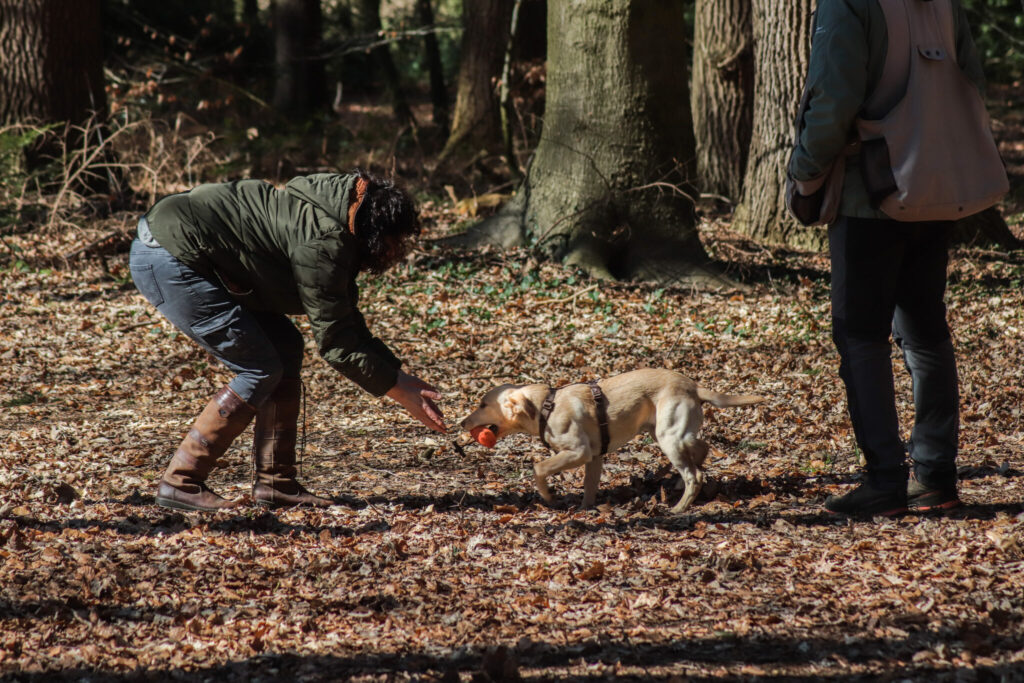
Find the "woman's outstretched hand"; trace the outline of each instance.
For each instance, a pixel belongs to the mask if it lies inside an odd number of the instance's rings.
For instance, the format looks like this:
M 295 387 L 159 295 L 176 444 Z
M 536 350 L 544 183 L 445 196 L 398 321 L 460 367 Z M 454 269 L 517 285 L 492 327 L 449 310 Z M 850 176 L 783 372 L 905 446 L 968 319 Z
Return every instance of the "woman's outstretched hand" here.
M 447 433 L 447 428 L 444 422 L 443 414 L 433 401 L 441 399 L 441 394 L 436 388 L 414 376 L 399 370 L 397 383 L 385 394 L 396 401 L 409 413 L 429 428 L 442 433 Z

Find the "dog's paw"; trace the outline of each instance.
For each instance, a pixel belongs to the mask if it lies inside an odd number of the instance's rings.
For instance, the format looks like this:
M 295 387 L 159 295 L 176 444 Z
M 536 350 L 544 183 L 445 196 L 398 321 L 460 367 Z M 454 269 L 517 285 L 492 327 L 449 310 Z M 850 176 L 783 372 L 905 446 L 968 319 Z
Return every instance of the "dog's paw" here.
M 682 507 L 681 509 L 678 505 L 669 509 L 666 516 L 671 517 L 679 517 L 685 514 L 686 510 L 690 509 L 690 506 Z
M 538 476 L 535 478 L 535 482 L 538 494 L 546 503 L 550 504 L 554 501 L 554 496 L 546 480 Z

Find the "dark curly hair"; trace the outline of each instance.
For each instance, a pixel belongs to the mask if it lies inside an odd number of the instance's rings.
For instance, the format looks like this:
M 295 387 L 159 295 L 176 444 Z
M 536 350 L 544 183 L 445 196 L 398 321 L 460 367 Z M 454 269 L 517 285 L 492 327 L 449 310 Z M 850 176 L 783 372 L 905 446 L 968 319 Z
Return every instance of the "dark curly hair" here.
M 372 175 L 357 168 L 353 173 L 368 183 L 363 203 L 357 211 L 354 222 L 355 234 L 359 243 L 359 269 L 375 273 L 383 272 L 403 258 L 409 249 L 411 239 L 420 234 L 421 226 L 415 204 L 406 191 L 398 186 L 391 180 Z

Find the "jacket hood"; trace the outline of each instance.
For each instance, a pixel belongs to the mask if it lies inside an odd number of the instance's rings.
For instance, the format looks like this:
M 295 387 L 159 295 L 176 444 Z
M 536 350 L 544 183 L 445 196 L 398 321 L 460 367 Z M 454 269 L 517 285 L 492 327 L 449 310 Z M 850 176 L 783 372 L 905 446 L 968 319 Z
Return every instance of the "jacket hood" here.
M 347 225 L 349 198 L 357 180 L 357 176 L 348 174 L 342 174 L 321 173 L 294 178 L 286 184 L 285 190 L 289 195 L 313 205 L 327 213 L 330 217 L 343 225 Z

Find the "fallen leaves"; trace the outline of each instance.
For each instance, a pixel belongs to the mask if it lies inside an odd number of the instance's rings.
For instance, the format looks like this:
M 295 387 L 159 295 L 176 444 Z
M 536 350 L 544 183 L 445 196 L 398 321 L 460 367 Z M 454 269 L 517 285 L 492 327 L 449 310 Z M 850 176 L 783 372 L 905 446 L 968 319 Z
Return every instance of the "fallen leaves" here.
M 966 252 L 954 259 L 950 307 L 963 376 L 962 494 L 968 506 L 957 514 L 865 522 L 834 520 L 819 512 L 824 496 L 847 488 L 859 468 L 829 339 L 826 268 L 822 256 L 766 251 L 735 267 L 769 269 L 774 277 L 739 296 L 592 282 L 545 264 L 524 274 L 521 262 L 493 255 L 458 262 L 430 253 L 363 288 L 363 305 L 373 329 L 425 378 L 441 386 L 451 422 L 467 413 L 487 388 L 504 381 L 574 381 L 643 366 L 670 365 L 715 390 L 760 392 L 770 400 L 750 409 L 708 410 L 703 434 L 712 447 L 703 494 L 685 516 L 668 516 L 678 479 L 653 441 L 641 437 L 607 459 L 595 510 L 579 510 L 583 472 L 567 471 L 554 482 L 562 501 L 549 508 L 535 495 L 531 463 L 546 452 L 526 436 L 503 439 L 492 452 L 469 444 L 459 451 L 338 377 L 309 349 L 304 377 L 308 392 L 303 483 L 342 502 L 329 510 L 262 511 L 252 506 L 210 515 L 178 513 L 153 506 L 154 482 L 202 402 L 230 376 L 157 318 L 133 291 L 92 270 L 48 274 L 0 272 L 5 299 L 0 358 L 0 419 L 0 676 L 83 671 L 116 677 L 143 670 L 153 677 L 352 679 L 494 675 L 534 678 L 788 678 L 984 676 L 1024 665 L 1024 558 L 1022 554 L 1024 467 L 1020 406 L 1024 396 L 1024 295 L 1010 284 L 1022 267 L 1013 261 L 997 267 Z M 248 433 L 228 453 L 209 483 L 222 494 L 249 494 Z M 909 384 L 894 353 L 903 424 L 912 416 Z M 975 290 L 978 277 L 998 288 L 998 305 Z M 738 240 L 721 230 L 711 234 L 710 249 Z M 785 278 L 791 270 L 807 280 L 798 286 Z
M 578 574 L 577 573 L 577 578 L 581 580 L 594 580 L 603 578 L 605 574 L 605 565 L 601 562 L 595 562 L 586 569 Z

